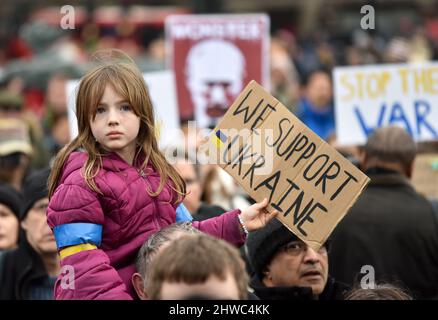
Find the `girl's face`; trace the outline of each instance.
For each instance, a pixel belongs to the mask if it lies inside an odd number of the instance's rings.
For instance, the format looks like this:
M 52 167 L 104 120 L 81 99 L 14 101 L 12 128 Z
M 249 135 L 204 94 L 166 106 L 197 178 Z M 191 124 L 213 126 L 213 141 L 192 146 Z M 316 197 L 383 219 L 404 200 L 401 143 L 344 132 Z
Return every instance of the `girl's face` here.
M 18 236 L 18 229 L 19 223 L 17 218 L 14 214 L 10 209 L 10 208 L 0 203 L 0 250 L 9 249 L 13 248 L 17 244 Z
M 136 139 L 139 132 L 140 124 L 140 118 L 134 112 L 128 101 L 122 97 L 115 91 L 111 85 L 107 85 L 97 108 L 95 118 L 90 118 L 90 124 L 92 132 L 96 140 L 105 150 L 115 152 L 131 165 L 135 153 L 136 143 Z

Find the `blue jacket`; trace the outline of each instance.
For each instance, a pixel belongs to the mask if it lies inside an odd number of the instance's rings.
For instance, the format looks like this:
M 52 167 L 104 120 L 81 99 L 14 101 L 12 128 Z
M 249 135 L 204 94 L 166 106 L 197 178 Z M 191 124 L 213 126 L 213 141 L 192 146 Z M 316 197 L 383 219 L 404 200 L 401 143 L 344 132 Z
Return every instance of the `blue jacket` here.
M 318 110 L 311 104 L 307 98 L 302 98 L 299 102 L 298 106 L 297 117 L 302 121 L 313 131 L 319 136 L 323 139 L 327 139 L 330 135 L 335 129 L 335 125 L 333 107 L 331 104 L 327 106 L 322 110 Z

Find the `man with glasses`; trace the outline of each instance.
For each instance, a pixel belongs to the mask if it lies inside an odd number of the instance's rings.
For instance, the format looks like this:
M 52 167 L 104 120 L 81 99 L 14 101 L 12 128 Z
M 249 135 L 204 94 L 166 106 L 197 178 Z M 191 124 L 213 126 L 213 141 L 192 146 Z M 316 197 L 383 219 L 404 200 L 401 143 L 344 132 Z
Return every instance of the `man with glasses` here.
M 345 291 L 348 289 L 345 285 L 338 283 L 328 275 L 328 259 L 329 241 L 316 251 L 309 247 L 279 222 L 276 218 L 264 228 L 250 234 L 246 243 L 249 262 L 253 270 L 254 274 L 251 280 L 251 286 L 260 299 L 281 299 L 304 300 L 312 299 L 327 300 L 341 300 Z
M 0 264 L 1 273 L 0 274 L 0 299 L 15 300 L 47 300 L 53 298 L 53 289 L 57 276 L 60 272 L 59 261 L 55 240 L 46 220 L 46 213 L 48 202 L 48 198 L 47 181 L 49 173 L 49 169 L 45 169 L 31 174 L 25 181 L 23 188 L 23 201 L 21 211 L 20 224 L 22 229 L 20 234 L 19 247 L 14 250 L 6 252 L 2 257 Z

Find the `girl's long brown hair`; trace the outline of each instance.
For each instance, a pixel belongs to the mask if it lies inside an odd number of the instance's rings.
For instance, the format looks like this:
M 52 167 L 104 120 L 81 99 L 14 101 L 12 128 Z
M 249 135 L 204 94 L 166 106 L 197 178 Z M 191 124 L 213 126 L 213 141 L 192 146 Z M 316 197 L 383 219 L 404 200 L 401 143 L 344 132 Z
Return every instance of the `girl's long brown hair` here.
M 111 85 L 115 91 L 129 102 L 134 112 L 140 119 L 140 128 L 137 138 L 137 142 L 145 156 L 145 160 L 139 169 L 144 170 L 149 160 L 160 176 L 160 183 L 157 191 L 147 190 L 150 196 L 155 197 L 162 191 L 169 178 L 172 182 L 171 187 L 178 195 L 174 203 L 181 201 L 183 196 L 186 192 L 184 181 L 174 168 L 168 163 L 158 147 L 155 128 L 153 107 L 147 88 L 142 75 L 130 57 L 120 50 L 112 49 L 96 53 L 95 58 L 100 64 L 90 71 L 82 78 L 78 89 L 76 101 L 76 111 L 78 126 L 78 136 L 58 152 L 48 181 L 49 197 L 53 195 L 59 182 L 60 174 L 65 163 L 71 153 L 80 148 L 85 149 L 89 157 L 84 166 L 84 177 L 88 186 L 96 192 L 101 193 L 95 182 L 94 178 L 102 166 L 102 156 L 104 151 L 95 140 L 90 127 L 90 120 L 95 117 L 97 108 L 107 85 Z

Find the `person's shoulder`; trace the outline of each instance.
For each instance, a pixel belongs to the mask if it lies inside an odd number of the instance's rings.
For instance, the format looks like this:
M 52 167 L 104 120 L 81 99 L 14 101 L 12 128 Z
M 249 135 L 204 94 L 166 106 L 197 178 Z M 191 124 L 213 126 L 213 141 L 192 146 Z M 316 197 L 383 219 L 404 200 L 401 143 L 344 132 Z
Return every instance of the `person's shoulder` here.
M 67 158 L 62 168 L 62 171 L 60 177 L 59 184 L 81 184 L 84 179 L 81 171 L 85 164 L 88 158 L 87 153 L 82 151 L 73 151 Z
M 88 154 L 86 152 L 78 150 L 79 151 L 73 151 L 67 158 L 63 167 L 64 171 L 66 171 L 70 170 L 74 171 L 81 168 L 84 165 L 88 158 Z

